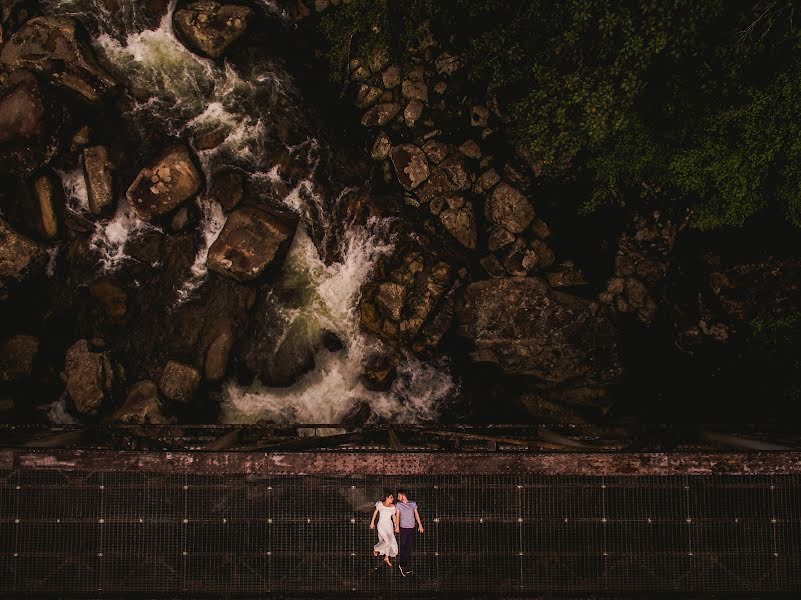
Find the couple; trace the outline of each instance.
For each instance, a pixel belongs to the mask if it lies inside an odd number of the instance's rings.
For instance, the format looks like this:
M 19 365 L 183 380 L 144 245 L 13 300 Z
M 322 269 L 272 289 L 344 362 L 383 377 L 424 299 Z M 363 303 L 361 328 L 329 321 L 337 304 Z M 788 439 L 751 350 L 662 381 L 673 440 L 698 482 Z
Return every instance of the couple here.
M 410 563 L 416 532 L 425 533 L 418 511 L 416 502 L 409 500 L 407 491 L 400 488 L 397 492 L 398 503 L 394 505 L 394 498 L 391 491 L 385 490 L 380 501 L 376 502 L 375 508 L 370 524 L 370 529 L 376 529 L 376 517 L 379 516 L 377 527 L 379 543 L 374 546 L 374 556 L 384 555 L 384 561 L 389 567 L 393 567 L 390 558 L 400 554 L 398 562 L 400 573 L 405 577 L 411 573 Z M 400 537 L 400 551 L 395 537 L 396 532 Z

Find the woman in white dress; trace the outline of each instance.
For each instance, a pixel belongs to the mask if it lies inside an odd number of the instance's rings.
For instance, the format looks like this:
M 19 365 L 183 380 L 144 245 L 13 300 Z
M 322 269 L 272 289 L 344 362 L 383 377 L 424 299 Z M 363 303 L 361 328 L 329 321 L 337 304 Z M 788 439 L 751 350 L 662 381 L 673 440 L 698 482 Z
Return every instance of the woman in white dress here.
M 374 547 L 374 556 L 384 555 L 384 561 L 389 567 L 393 567 L 390 557 L 395 557 L 398 553 L 398 545 L 394 533 L 395 528 L 394 517 L 396 510 L 392 493 L 385 489 L 381 501 L 376 502 L 374 512 L 370 524 L 370 529 L 376 529 L 376 517 L 378 516 L 377 532 L 379 541 Z

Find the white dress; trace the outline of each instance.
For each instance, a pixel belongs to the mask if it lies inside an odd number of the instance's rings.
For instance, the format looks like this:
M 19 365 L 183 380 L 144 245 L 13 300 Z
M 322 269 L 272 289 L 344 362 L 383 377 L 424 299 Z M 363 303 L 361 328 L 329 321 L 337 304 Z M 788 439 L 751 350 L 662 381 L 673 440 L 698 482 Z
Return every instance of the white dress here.
M 385 506 L 380 500 L 375 506 L 379 511 L 379 518 L 376 527 L 379 543 L 374 546 L 374 550 L 383 555 L 394 557 L 398 555 L 398 547 L 394 532 L 394 527 L 393 516 L 396 511 L 395 505 L 389 506 Z

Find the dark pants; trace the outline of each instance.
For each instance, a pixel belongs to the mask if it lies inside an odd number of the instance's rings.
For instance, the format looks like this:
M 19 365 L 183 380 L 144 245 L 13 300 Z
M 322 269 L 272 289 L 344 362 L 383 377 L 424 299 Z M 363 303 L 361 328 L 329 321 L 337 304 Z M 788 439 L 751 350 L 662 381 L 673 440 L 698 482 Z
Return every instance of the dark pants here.
M 399 537 L 399 563 L 401 567 L 408 568 L 410 564 L 414 543 L 417 531 L 416 527 L 406 528 L 401 527 Z

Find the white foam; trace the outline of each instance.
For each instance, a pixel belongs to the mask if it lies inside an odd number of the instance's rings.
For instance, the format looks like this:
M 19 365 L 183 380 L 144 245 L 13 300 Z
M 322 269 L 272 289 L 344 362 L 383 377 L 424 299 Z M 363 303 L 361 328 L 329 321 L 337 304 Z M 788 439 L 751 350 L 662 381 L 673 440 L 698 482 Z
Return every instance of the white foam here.
M 88 192 L 83 169 L 80 165 L 78 168 L 71 171 L 56 171 L 60 178 L 64 189 L 67 208 L 75 213 L 89 213 L 89 209 Z
M 50 424 L 53 425 L 74 425 L 80 423 L 67 411 L 67 395 L 65 392 L 55 401 L 40 408 L 46 415 Z
M 126 198 L 122 197 L 118 200 L 116 212 L 113 217 L 95 222 L 95 228 L 90 240 L 90 246 L 98 258 L 100 267 L 104 273 L 114 272 L 132 258 L 124 252 L 129 241 L 147 232 L 160 230 L 156 227 L 138 218 L 127 202 Z
M 177 291 L 177 305 L 181 305 L 191 299 L 196 291 L 205 282 L 208 271 L 207 264 L 208 251 L 219 235 L 226 222 L 227 218 L 220 204 L 215 200 L 202 195 L 195 201 L 202 212 L 201 227 L 202 241 L 190 271 L 191 275 Z

